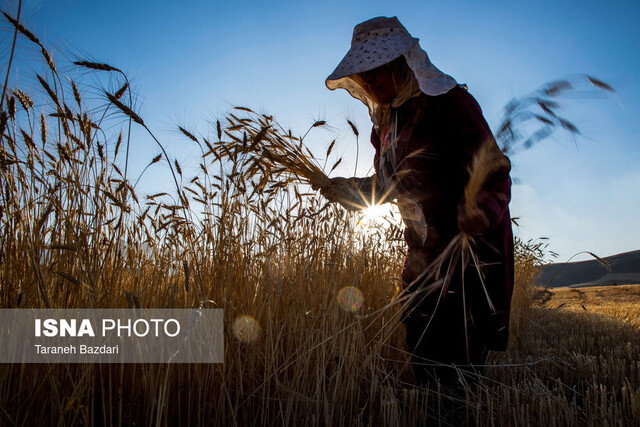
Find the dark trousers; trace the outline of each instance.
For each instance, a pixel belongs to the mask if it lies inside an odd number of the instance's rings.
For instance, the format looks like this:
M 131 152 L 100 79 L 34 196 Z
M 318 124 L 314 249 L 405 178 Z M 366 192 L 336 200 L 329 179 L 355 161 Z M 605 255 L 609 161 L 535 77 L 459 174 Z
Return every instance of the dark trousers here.
M 467 384 L 474 386 L 482 372 L 488 356 L 488 348 L 479 330 L 475 324 L 470 309 L 463 302 L 461 290 L 452 285 L 449 289 L 454 289 L 441 295 L 437 293 L 422 298 L 418 291 L 406 305 L 403 319 L 406 329 L 406 340 L 409 350 L 416 383 L 418 386 L 434 388 L 439 381 L 441 388 L 457 394 Z

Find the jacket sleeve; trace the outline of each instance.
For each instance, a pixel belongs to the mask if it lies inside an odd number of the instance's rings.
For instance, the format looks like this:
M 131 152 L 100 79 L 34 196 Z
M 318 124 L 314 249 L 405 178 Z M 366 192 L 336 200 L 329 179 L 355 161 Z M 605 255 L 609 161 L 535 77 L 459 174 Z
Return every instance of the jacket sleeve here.
M 510 162 L 506 158 L 506 165 L 501 167 L 490 176 L 482 187 L 478 194 L 476 203 L 486 216 L 490 223 L 490 227 L 495 228 L 502 222 L 505 215 L 508 211 L 508 207 L 511 197 L 511 180 L 509 175 L 510 167 Z
M 368 177 L 360 178 L 353 177 L 348 179 L 353 189 L 353 201 L 358 205 L 364 207 L 391 202 L 392 198 L 390 194 L 386 193 L 379 180 L 377 174 Z M 374 161 L 373 160 L 374 167 L 378 164 L 380 142 L 377 134 L 374 128 L 372 128 L 370 140 L 375 150 Z
M 353 189 L 354 200 L 363 206 L 369 206 L 386 203 L 391 201 L 389 195 L 386 194 L 380 183 L 376 174 L 363 178 L 349 178 L 349 181 Z
M 496 228 L 508 211 L 508 207 L 511 197 L 511 180 L 509 175 L 511 168 L 511 164 L 507 156 L 503 154 L 499 148 L 476 100 L 465 90 L 460 90 L 455 104 L 451 106 L 451 114 L 455 114 L 457 118 L 452 120 L 456 125 L 453 130 L 459 151 L 462 156 L 468 172 L 472 173 L 471 169 L 474 157 L 477 156 L 484 144 L 490 144 L 489 149 L 491 155 L 487 157 L 492 164 L 486 165 L 491 171 L 482 185 L 476 196 L 476 206 L 480 208 L 487 217 L 491 228 Z

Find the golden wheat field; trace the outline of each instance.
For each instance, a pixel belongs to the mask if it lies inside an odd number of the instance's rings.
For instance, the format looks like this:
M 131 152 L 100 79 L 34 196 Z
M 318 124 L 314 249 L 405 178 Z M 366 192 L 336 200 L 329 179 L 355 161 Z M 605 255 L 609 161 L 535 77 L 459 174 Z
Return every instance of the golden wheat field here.
M 8 88 L 2 99 L 0 146 L 0 307 L 189 308 L 205 305 L 224 309 L 224 364 L 5 364 L 0 366 L 0 425 L 448 425 L 640 425 L 640 287 L 541 290 L 532 285 L 545 255 L 541 245 L 516 239 L 516 280 L 509 351 L 492 354 L 478 388 L 467 388 L 465 398 L 448 396 L 439 389 L 417 389 L 413 383 L 396 296 L 405 248 L 401 228 L 393 220 L 388 226 L 367 226 L 361 215 L 328 204 L 306 185 L 325 179 L 337 163 L 319 161 L 303 144 L 305 138 L 280 127 L 275 117 L 240 106 L 215 121 L 207 133 L 179 128 L 197 158 L 197 171 L 181 167 L 132 107 L 128 78 L 114 65 L 79 60 L 69 67 L 110 82 L 95 101 L 96 88 L 62 73 L 38 37 L 7 15 L 18 34 L 38 47 L 42 68 L 34 74 L 31 87 Z M 136 184 L 145 177 L 128 173 L 129 124 L 146 130 L 158 143 L 158 156 L 148 160 L 148 167 L 165 167 L 175 186 L 150 195 L 136 192 Z M 121 127 L 104 126 L 103 119 L 119 117 Z

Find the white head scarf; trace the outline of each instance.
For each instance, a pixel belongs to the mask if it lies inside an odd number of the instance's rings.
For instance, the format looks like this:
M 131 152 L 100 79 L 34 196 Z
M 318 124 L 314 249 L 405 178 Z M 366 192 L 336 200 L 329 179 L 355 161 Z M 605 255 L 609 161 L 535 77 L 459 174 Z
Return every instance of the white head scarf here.
M 363 102 L 367 107 L 371 116 L 377 107 L 376 103 L 359 84 L 350 77 L 354 74 L 365 72 L 386 64 L 402 56 L 406 59 L 407 64 L 413 72 L 422 92 L 433 97 L 446 93 L 457 85 L 455 79 L 436 68 L 431 62 L 427 54 L 419 45 L 419 39 L 412 37 L 396 17 L 376 17 L 355 26 L 350 49 L 331 75 L 325 81 L 326 86 L 331 90 L 342 88 L 346 89 L 353 97 Z

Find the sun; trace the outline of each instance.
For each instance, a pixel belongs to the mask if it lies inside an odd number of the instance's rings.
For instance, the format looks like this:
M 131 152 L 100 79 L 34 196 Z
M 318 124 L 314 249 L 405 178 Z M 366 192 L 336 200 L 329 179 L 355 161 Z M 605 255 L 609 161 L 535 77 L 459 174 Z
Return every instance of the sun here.
M 399 213 L 394 204 L 390 203 L 369 206 L 368 207 L 360 211 L 361 216 L 357 224 L 364 229 L 373 228 L 385 227 L 390 225 L 397 224 L 401 221 Z
M 375 220 L 380 219 L 386 216 L 392 216 L 392 204 L 386 203 L 388 204 L 383 204 L 373 205 L 366 208 L 362 211 L 364 221 L 365 220 Z

